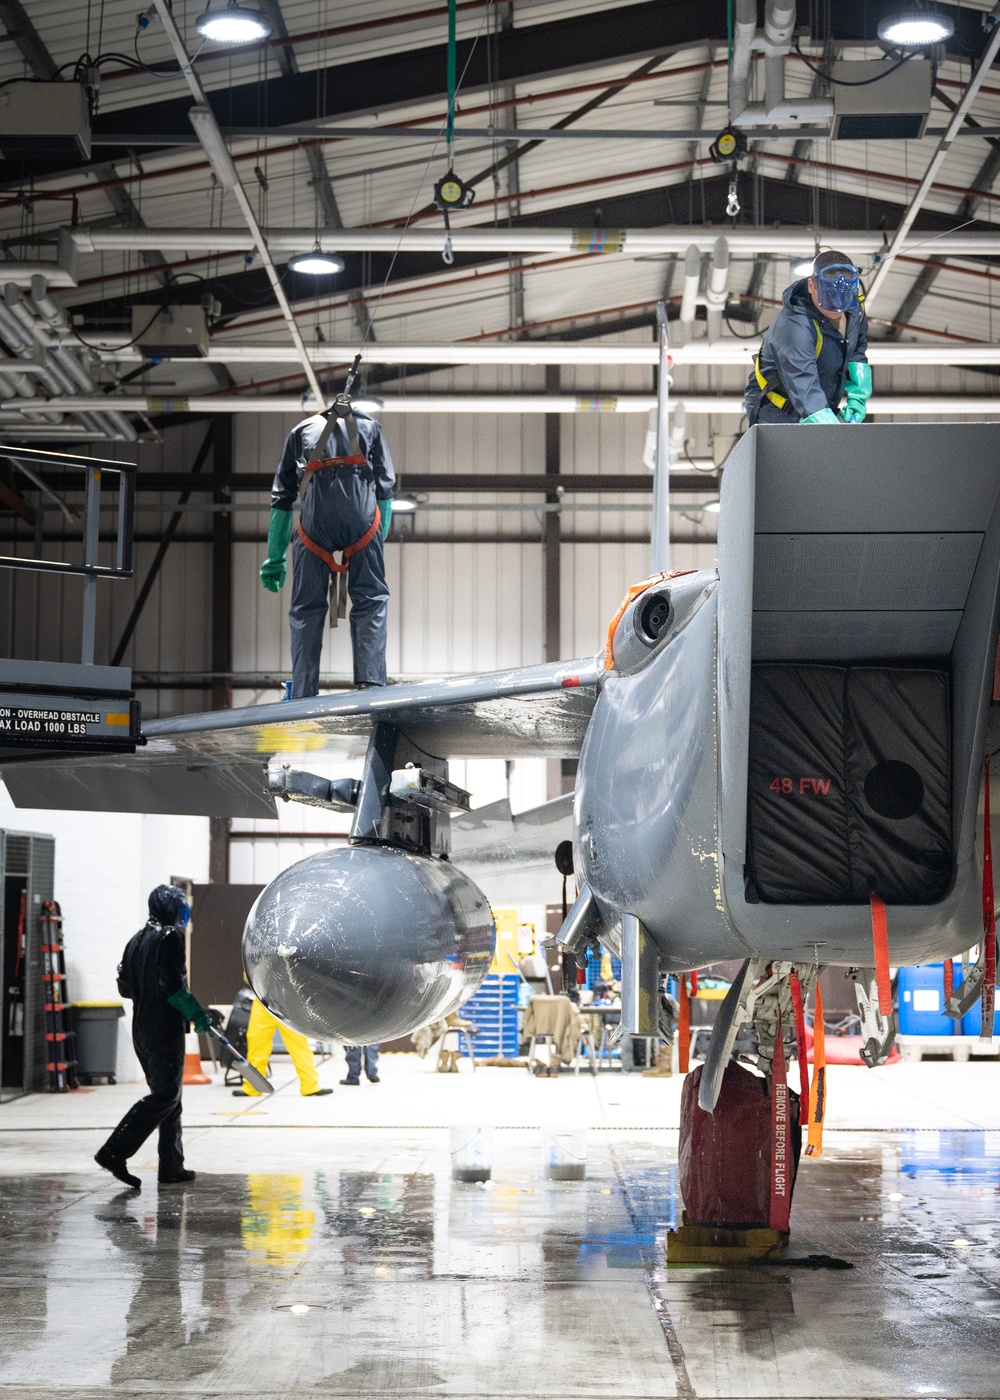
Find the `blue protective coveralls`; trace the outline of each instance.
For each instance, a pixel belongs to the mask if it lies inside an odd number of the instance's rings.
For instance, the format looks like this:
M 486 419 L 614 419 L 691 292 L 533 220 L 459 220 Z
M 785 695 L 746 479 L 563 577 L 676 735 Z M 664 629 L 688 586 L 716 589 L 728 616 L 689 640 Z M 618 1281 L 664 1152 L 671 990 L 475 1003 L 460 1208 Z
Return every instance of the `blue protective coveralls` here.
M 370 531 L 377 513 L 376 499 L 392 500 L 395 481 L 393 463 L 378 422 L 366 413 L 353 411 L 358 443 L 352 445 L 345 421 L 319 413 L 300 422 L 287 437 L 272 488 L 271 508 L 291 511 L 307 476 L 299 525 L 292 542 L 293 590 L 289 615 L 293 671 L 292 699 L 318 695 L 320 662 L 331 580 L 330 565 L 304 543 L 303 534 L 326 554 L 348 550 Z M 347 559 L 347 586 L 351 604 L 350 619 L 355 685 L 385 686 L 388 588 L 385 580 L 382 532 L 376 528 L 368 542 Z M 366 463 L 306 471 L 309 461 L 358 456 L 357 447 Z
M 745 409 L 749 424 L 795 423 L 827 407 L 836 413 L 843 395 L 850 361 L 867 363 L 867 319 L 862 309 L 845 313 L 845 331 L 841 334 L 836 321 L 822 315 L 810 296 L 807 277 L 790 285 L 783 294 L 783 307 L 765 333 L 759 356 L 749 377 L 745 393 Z M 757 374 L 758 366 L 767 388 L 762 389 Z M 777 404 L 768 395 L 785 401 Z

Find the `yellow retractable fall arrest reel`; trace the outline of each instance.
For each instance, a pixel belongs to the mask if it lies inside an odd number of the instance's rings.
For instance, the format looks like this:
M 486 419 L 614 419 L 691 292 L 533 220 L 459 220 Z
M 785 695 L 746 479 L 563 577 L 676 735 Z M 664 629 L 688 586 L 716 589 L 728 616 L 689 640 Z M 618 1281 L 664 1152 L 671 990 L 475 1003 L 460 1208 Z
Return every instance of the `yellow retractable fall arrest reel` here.
M 448 172 L 434 185 L 434 204 L 443 213 L 446 233 L 445 245 L 442 256 L 445 263 L 451 265 L 454 260 L 452 251 L 449 215 L 451 211 L 470 207 L 475 200 L 475 189 L 467 184 L 450 168 Z

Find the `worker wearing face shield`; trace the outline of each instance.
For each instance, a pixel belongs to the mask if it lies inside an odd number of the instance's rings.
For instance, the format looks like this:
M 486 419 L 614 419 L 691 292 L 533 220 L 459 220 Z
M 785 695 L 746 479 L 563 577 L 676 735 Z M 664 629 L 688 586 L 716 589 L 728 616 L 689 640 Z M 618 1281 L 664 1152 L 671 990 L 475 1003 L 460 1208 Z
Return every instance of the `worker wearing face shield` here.
M 123 996 L 133 1001 L 132 1041 L 150 1091 L 131 1108 L 95 1156 L 96 1163 L 127 1185 L 138 1190 L 142 1182 L 127 1170 L 127 1161 L 156 1129 L 159 1133 L 159 1184 L 166 1185 L 193 1181 L 195 1173 L 185 1169 L 181 1133 L 181 1098 L 185 1053 L 185 1034 L 190 1022 L 199 1033 L 208 1033 L 213 1019 L 188 990 L 185 954 L 185 928 L 191 915 L 186 893 L 176 885 L 160 885 L 151 892 L 148 901 L 149 917 L 144 927 L 127 943 L 118 972 L 118 989 Z
M 867 360 L 867 325 L 860 282 L 860 270 L 844 254 L 830 249 L 815 256 L 810 276 L 794 282 L 783 294 L 783 307 L 765 334 L 745 391 L 745 410 L 750 424 L 823 424 L 863 422 L 872 388 L 871 370 Z

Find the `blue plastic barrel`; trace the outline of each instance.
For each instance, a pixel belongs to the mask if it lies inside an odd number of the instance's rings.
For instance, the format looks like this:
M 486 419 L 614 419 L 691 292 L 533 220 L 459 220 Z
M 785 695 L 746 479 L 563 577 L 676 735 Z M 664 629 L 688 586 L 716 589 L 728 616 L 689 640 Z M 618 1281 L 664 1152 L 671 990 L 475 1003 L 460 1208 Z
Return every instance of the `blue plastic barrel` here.
M 898 994 L 898 1028 L 901 1035 L 940 1036 L 960 1034 L 959 1024 L 944 1014 L 943 962 L 899 968 L 897 984 Z M 956 968 L 956 985 L 961 979 L 960 963 Z

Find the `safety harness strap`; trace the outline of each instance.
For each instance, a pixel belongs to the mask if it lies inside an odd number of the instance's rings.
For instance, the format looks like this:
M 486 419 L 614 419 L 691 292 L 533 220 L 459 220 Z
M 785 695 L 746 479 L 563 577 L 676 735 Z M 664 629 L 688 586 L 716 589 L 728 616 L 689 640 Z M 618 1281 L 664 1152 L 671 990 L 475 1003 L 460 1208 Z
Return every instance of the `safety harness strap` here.
M 762 394 L 780 410 L 784 410 L 788 402 L 788 398 L 775 390 L 769 390 L 768 382 L 764 376 L 760 364 L 760 353 L 754 358 L 754 372 L 756 380 Z M 819 322 L 814 320 L 815 340 L 815 357 L 818 361 L 823 345 L 823 335 Z
M 322 560 L 333 572 L 339 574 L 346 571 L 351 558 L 370 544 L 381 526 L 381 512 L 376 502 L 374 519 L 368 530 L 356 541 L 343 550 L 343 562 L 338 563 L 333 554 L 327 551 L 309 537 L 304 530 L 300 521 L 297 527 L 298 536 L 307 549 Z
M 349 466 L 367 466 L 367 458 L 359 453 L 346 456 L 317 458 L 307 461 L 305 468 L 305 472 L 313 472 L 330 468 Z

